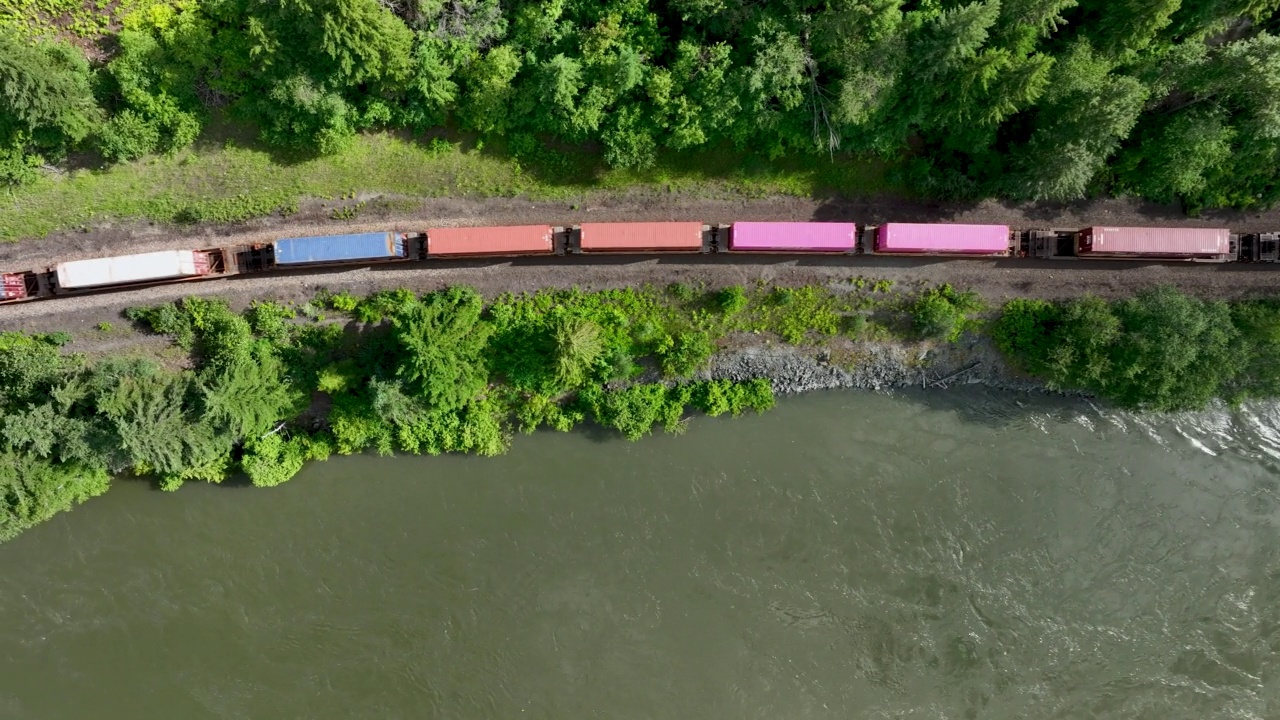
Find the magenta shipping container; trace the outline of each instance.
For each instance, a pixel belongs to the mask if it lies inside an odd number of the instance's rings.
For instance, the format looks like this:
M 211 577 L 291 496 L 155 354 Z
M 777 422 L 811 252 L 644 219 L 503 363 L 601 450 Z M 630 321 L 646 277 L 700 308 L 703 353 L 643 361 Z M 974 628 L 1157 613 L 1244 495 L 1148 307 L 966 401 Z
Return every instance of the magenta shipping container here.
M 852 223 L 820 222 L 736 222 L 731 227 L 728 249 L 733 251 L 754 252 L 780 251 L 785 252 L 852 252 L 855 246 L 856 226 Z
M 1008 255 L 1010 250 L 1010 235 L 1008 226 L 996 225 L 886 223 L 878 228 L 875 246 L 876 253 L 936 254 Z

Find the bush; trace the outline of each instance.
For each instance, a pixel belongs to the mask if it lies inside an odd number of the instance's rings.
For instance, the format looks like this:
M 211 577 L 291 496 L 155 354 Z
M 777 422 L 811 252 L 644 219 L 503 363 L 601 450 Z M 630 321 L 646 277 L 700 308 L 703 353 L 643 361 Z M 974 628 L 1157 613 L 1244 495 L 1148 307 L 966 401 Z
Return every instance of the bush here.
M 133 160 L 156 152 L 160 145 L 161 137 L 159 129 L 133 110 L 127 109 L 113 117 L 99 129 L 97 140 L 98 149 L 108 161 L 122 161 Z
M 278 433 L 274 433 L 246 444 L 245 453 L 241 461 L 242 467 L 255 487 L 273 487 L 288 481 L 300 471 L 307 460 L 327 457 L 328 451 L 327 446 L 320 444 L 320 453 L 312 453 L 312 443 L 307 436 L 301 435 L 286 439 Z
M 991 335 L 998 349 L 1017 361 L 1018 365 L 1028 370 L 1035 371 L 1043 367 L 1053 347 L 1053 339 L 1050 333 L 1061 315 L 1059 306 L 1043 300 L 1027 299 L 1016 299 L 1008 302 L 1003 306 L 1000 316 L 991 327 Z
M 747 382 L 736 382 L 728 380 L 707 381 L 693 384 L 691 400 L 693 406 L 710 416 L 716 416 L 729 413 L 736 417 L 748 409 L 763 412 L 774 407 L 775 399 L 770 382 L 766 379 L 755 379 Z
M 690 302 L 696 298 L 696 293 L 694 289 L 689 286 L 682 283 L 673 283 L 667 286 L 667 292 L 676 299 L 682 302 Z
M 725 316 L 732 316 L 740 312 L 746 308 L 749 302 L 748 297 L 743 287 L 735 285 L 723 289 L 716 294 L 716 303 Z
M 769 306 L 765 314 L 765 329 L 775 332 L 788 344 L 802 344 L 812 331 L 825 336 L 833 336 L 839 332 L 841 317 L 837 309 L 835 300 L 830 293 L 814 287 L 791 288 L 775 287 L 769 296 Z
M 650 433 L 655 424 L 660 424 L 669 432 L 678 432 L 682 427 L 681 423 L 684 409 L 689 400 L 688 386 L 677 386 L 670 388 L 658 383 L 633 385 L 623 389 L 606 391 L 598 387 L 590 387 L 582 393 L 581 400 L 590 410 L 597 423 L 618 430 L 628 439 L 634 441 Z
M 715 345 L 707 333 L 699 331 L 685 331 L 672 336 L 659 350 L 658 354 L 662 372 L 669 377 L 687 377 L 701 368 L 715 351 Z
M 296 317 L 296 313 L 293 309 L 277 303 L 268 301 L 253 301 L 246 314 L 250 326 L 254 333 L 276 344 L 284 344 L 290 339 L 292 328 L 288 321 Z
M 360 303 L 359 299 L 344 291 L 340 293 L 333 295 L 329 298 L 329 305 L 335 310 L 343 312 L 354 312 Z
M 967 314 L 982 309 L 975 293 L 970 292 L 962 293 L 956 291 L 947 283 L 937 288 L 926 291 L 917 299 L 912 309 L 913 327 L 922 338 L 944 340 L 950 342 L 955 341 L 963 331 Z
M 87 468 L 74 465 L 65 465 L 20 454 L 4 453 L 0 455 L 0 541 L 9 540 L 25 530 L 106 491 L 111 479 L 104 468 Z
M 1004 315 L 992 326 L 996 344 L 1018 366 L 1046 379 L 1051 386 L 1090 390 L 1122 406 L 1166 411 L 1199 408 L 1234 386 L 1241 395 L 1247 385 L 1238 378 L 1252 365 L 1265 386 L 1269 381 L 1264 362 L 1255 365 L 1254 348 L 1270 353 L 1272 345 L 1249 340 L 1260 327 L 1248 324 L 1249 310 L 1237 313 L 1236 320 L 1245 321 L 1250 333 L 1242 335 L 1229 308 L 1222 302 L 1203 302 L 1168 288 L 1158 288 L 1114 304 L 1090 297 L 1053 305 L 1039 301 L 1016 301 L 1006 304 Z

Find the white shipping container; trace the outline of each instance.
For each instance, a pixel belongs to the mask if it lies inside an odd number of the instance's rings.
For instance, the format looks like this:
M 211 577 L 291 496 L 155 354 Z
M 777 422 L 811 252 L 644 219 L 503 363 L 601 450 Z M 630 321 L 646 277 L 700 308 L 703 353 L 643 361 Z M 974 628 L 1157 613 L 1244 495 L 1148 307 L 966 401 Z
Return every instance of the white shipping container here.
M 206 253 L 188 250 L 172 250 L 61 263 L 56 266 L 57 280 L 60 288 L 70 289 L 142 282 L 207 274 L 210 270 Z

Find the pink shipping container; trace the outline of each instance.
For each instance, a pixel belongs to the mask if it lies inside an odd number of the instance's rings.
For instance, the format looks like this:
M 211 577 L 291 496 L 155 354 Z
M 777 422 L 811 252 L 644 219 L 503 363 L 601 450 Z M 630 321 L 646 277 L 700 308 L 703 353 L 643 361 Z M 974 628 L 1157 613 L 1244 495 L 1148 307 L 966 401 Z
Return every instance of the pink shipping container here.
M 997 225 L 886 223 L 879 227 L 876 235 L 875 252 L 887 254 L 913 254 L 1010 255 L 1010 234 L 1008 226 Z
M 1194 259 L 1227 260 L 1231 251 L 1230 231 L 1226 229 L 1121 227 L 1094 226 L 1081 230 L 1078 236 L 1077 255 L 1083 257 L 1131 256 Z
M 584 223 L 578 228 L 579 248 L 581 252 L 700 252 L 704 250 L 704 226 L 699 222 L 647 222 L 643 223 Z
M 553 229 L 546 225 L 528 225 L 524 226 L 439 228 L 427 230 L 427 253 L 429 257 L 464 256 L 541 255 L 551 254 L 555 251 Z
M 824 252 L 847 253 L 855 250 L 856 226 L 852 223 L 820 222 L 735 222 L 730 229 L 729 250 L 747 252 Z

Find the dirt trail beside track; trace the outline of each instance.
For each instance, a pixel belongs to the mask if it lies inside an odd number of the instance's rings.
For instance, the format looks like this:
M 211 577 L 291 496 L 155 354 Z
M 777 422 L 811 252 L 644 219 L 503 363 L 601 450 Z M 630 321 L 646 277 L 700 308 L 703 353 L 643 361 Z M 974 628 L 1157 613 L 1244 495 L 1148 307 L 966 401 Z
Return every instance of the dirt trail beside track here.
M 946 282 L 975 290 L 991 301 L 1027 296 L 1061 298 L 1090 293 L 1110 298 L 1127 296 L 1144 287 L 1167 283 L 1199 297 L 1232 299 L 1280 292 L 1280 268 L 1271 266 L 1129 263 L 1070 261 L 900 259 L 877 257 L 788 258 L 712 256 L 584 257 L 426 263 L 232 278 L 0 307 L 0 329 L 84 331 L 103 321 L 118 323 L 122 308 L 166 301 L 193 294 L 230 297 L 239 304 L 255 298 L 306 300 L 320 287 L 362 293 L 395 286 L 424 291 L 455 284 L 471 284 L 487 296 L 552 287 L 604 288 L 680 282 L 719 286 L 760 281 L 789 285 L 846 280 L 855 276 L 893 280 L 898 288 Z M 1091 224 L 1136 225 L 1227 226 L 1238 231 L 1280 230 L 1280 209 L 1259 213 L 1221 213 L 1199 218 L 1184 218 L 1176 208 L 1119 200 L 1104 200 L 1064 205 L 1009 205 L 993 202 L 957 206 L 899 199 L 817 200 L 791 197 L 710 199 L 653 192 L 592 196 L 572 205 L 513 198 L 427 200 L 415 212 L 391 214 L 364 213 L 355 223 L 327 220 L 330 209 L 313 202 L 289 218 L 266 218 L 232 226 L 163 227 L 143 224 L 104 227 L 0 246 L 0 269 L 38 268 L 67 260 L 144 251 L 266 241 L 289 236 L 388 229 L 417 232 L 431 226 L 545 223 L 569 225 L 585 221 L 698 220 L 715 223 L 737 220 L 849 220 L 869 224 L 887 220 L 998 223 L 1018 227 L 1080 227 Z

